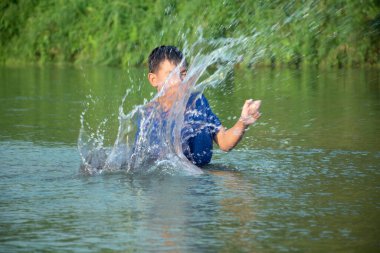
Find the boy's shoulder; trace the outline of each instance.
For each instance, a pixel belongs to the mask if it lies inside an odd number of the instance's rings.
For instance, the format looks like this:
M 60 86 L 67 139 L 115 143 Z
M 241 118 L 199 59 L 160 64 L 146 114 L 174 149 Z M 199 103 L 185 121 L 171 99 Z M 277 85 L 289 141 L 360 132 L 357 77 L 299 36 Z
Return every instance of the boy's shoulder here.
M 206 98 L 203 94 L 204 93 L 199 92 L 195 92 L 191 94 L 187 104 L 187 107 L 190 108 L 198 109 L 207 108 L 209 107 L 209 104 Z

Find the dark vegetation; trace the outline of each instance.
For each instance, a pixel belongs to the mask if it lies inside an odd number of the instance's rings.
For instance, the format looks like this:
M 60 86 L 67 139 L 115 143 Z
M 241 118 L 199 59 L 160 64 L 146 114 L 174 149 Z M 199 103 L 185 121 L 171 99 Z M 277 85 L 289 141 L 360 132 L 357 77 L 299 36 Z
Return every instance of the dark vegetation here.
M 190 46 L 198 37 L 197 29 L 202 28 L 204 38 L 234 37 L 258 35 L 247 51 L 243 64 L 248 66 L 252 64 L 251 55 L 261 49 L 263 53 L 259 60 L 255 60 L 253 64 L 269 66 L 290 65 L 295 66 L 308 65 L 345 67 L 369 65 L 380 65 L 380 0 L 317 0 L 313 1 L 265 0 L 240 1 L 202 0 L 183 1 L 177 0 L 139 0 L 131 1 L 111 0 L 1 0 L 0 5 L 0 61 L 4 64 L 27 63 L 71 63 L 108 65 L 125 67 L 145 64 L 147 56 L 154 47 L 163 44 L 171 44 L 183 47 L 185 43 Z

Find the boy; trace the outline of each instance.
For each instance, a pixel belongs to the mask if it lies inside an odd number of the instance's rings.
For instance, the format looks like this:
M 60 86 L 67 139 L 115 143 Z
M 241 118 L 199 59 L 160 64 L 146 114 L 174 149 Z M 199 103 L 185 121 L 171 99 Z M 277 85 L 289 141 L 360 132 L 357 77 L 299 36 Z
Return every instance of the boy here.
M 181 131 L 181 139 L 183 152 L 187 159 L 197 166 L 201 166 L 209 163 L 212 156 L 213 140 L 217 143 L 220 149 L 224 151 L 228 151 L 235 147 L 242 137 L 247 127 L 254 123 L 260 116 L 259 110 L 261 102 L 260 100 L 254 101 L 252 99 L 245 101 L 240 118 L 231 129 L 224 128 L 218 118 L 212 111 L 208 103 L 206 98 L 202 95 L 195 93 L 190 95 L 186 107 L 184 115 L 184 125 Z M 176 100 L 183 95 L 183 91 L 180 87 L 181 82 L 185 79 L 187 72 L 186 65 L 182 52 L 173 46 L 161 46 L 154 49 L 151 53 L 148 59 L 149 68 L 148 79 L 151 85 L 159 92 L 161 92 L 166 81 L 165 89 L 160 97 L 156 101 L 163 112 L 169 111 Z

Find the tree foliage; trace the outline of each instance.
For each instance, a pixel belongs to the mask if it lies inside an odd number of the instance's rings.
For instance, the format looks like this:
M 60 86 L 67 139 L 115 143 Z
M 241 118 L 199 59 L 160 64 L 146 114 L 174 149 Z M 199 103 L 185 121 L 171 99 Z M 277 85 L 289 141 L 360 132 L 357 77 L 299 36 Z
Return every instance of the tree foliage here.
M 307 0 L 297 1 L 280 0 L 212 1 L 196 0 L 189 1 L 169 0 L 137 0 L 133 1 L 113 0 L 58 0 L 54 1 L 42 0 L 3 0 L 0 4 L 0 61 L 4 63 L 15 62 L 64 62 L 98 64 L 119 66 L 140 65 L 144 63 L 150 51 L 155 47 L 162 44 L 173 44 L 183 48 L 185 43 L 190 44 L 197 40 L 198 36 L 197 30 L 201 28 L 205 38 L 249 36 L 258 34 L 247 52 L 247 59 L 244 63 L 251 64 L 249 59 L 259 48 L 264 49 L 264 56 L 254 64 L 270 65 L 293 64 L 297 66 L 301 64 L 345 66 L 353 66 L 367 64 L 378 65 L 380 61 L 380 5 L 378 0 Z

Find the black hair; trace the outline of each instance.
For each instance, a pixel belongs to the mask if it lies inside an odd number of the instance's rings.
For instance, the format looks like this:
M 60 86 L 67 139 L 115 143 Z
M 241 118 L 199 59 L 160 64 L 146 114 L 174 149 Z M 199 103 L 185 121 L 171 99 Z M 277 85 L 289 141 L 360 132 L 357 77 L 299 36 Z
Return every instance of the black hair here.
M 163 46 L 156 47 L 151 53 L 148 58 L 149 72 L 152 73 L 156 72 L 158 70 L 160 63 L 164 61 L 164 60 L 168 60 L 173 63 L 178 64 L 182 61 L 183 57 L 183 54 L 177 47 L 173 46 L 169 46 L 161 45 Z

